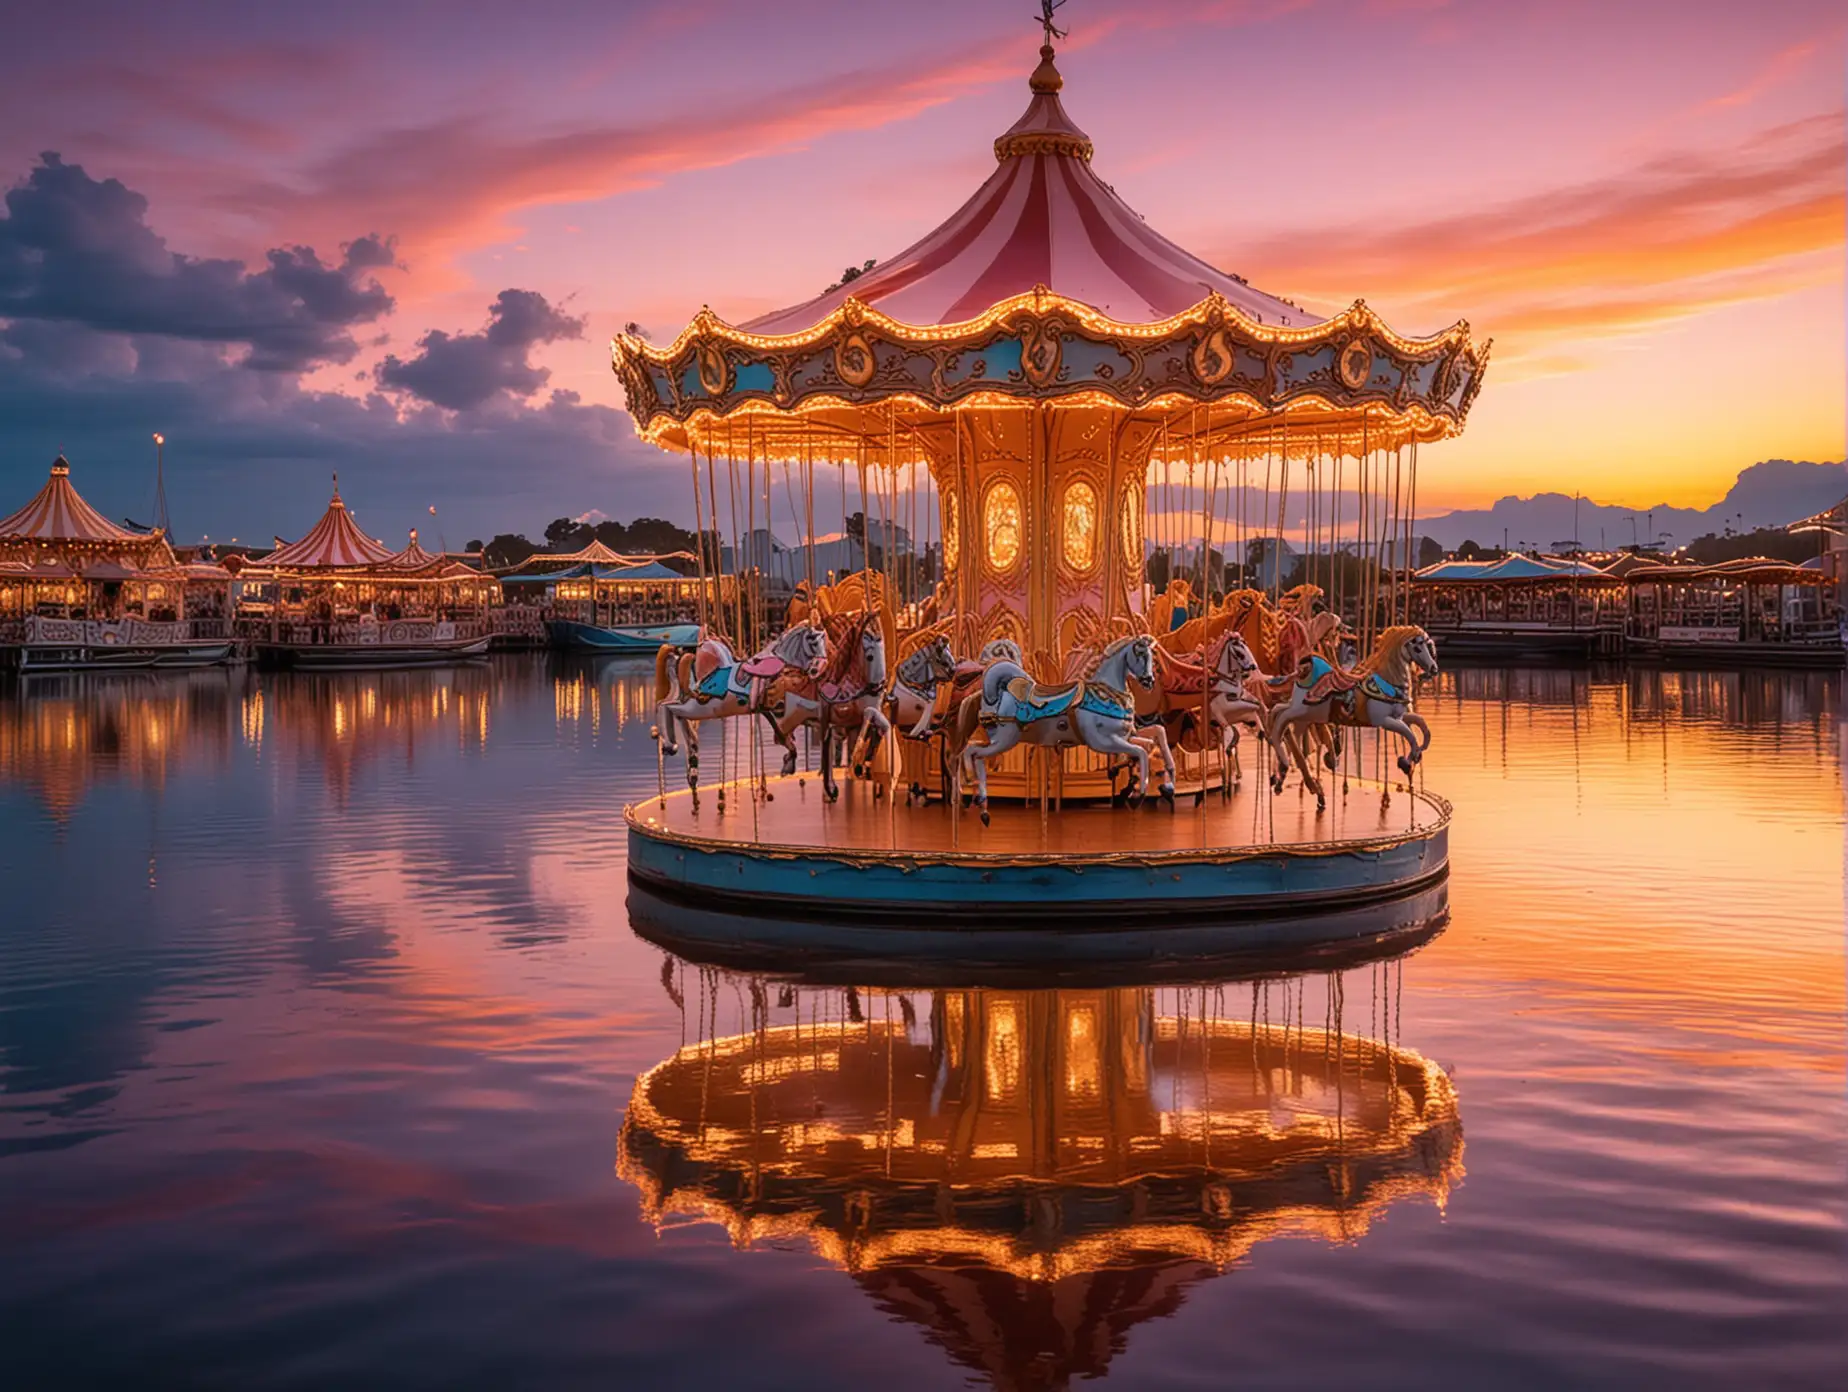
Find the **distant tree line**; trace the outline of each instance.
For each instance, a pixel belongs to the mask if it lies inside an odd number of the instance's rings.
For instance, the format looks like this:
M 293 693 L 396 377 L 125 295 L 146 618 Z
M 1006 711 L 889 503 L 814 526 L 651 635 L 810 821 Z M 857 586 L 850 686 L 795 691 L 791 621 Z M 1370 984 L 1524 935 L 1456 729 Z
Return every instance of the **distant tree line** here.
M 1709 533 L 1696 539 L 1687 546 L 1687 556 L 1702 564 L 1712 564 L 1749 557 L 1766 557 L 1797 563 L 1813 559 L 1827 549 L 1828 537 L 1821 533 L 1790 533 L 1781 528 L 1761 528 L 1753 531 L 1740 533 Z
M 547 524 L 540 543 L 518 533 L 497 534 L 489 541 L 472 540 L 467 549 L 481 552 L 488 567 L 501 568 L 520 565 L 535 555 L 574 553 L 598 541 L 613 551 L 628 555 L 660 555 L 679 551 L 698 552 L 701 536 L 661 518 L 642 517 L 626 524 L 613 518 L 594 524 L 562 516 Z M 708 564 L 716 568 L 717 549 L 711 534 L 705 536 Z

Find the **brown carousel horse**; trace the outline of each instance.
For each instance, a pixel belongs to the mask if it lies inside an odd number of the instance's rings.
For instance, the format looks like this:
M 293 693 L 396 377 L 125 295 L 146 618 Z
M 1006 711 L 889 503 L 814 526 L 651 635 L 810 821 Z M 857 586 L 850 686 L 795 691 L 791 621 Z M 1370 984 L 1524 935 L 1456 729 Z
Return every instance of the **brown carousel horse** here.
M 847 746 L 855 777 L 863 777 L 881 738 L 892 728 L 882 708 L 887 678 L 885 626 L 879 613 L 866 610 L 855 616 L 833 615 L 823 621 L 829 631 L 828 658 L 818 672 L 791 670 L 779 677 L 765 708 L 777 713 L 771 718 L 777 741 L 784 751 L 784 775 L 795 773 L 794 731 L 814 721 L 822 731 L 822 776 L 828 798 L 839 796 L 833 777 L 836 734 L 852 731 Z
M 1277 757 L 1272 787 L 1280 790 L 1289 767 L 1286 743 L 1297 725 L 1369 727 L 1395 733 L 1405 741 L 1406 751 L 1396 762 L 1408 779 L 1430 745 L 1430 726 L 1410 707 L 1417 676 L 1434 676 L 1439 671 L 1434 642 L 1423 629 L 1411 624 L 1389 627 L 1378 637 L 1373 652 L 1352 671 L 1343 671 L 1315 652 L 1303 655 L 1295 675 L 1267 716 L 1266 731 Z M 1324 799 L 1319 782 L 1297 747 L 1305 786 L 1316 794 L 1319 807 Z

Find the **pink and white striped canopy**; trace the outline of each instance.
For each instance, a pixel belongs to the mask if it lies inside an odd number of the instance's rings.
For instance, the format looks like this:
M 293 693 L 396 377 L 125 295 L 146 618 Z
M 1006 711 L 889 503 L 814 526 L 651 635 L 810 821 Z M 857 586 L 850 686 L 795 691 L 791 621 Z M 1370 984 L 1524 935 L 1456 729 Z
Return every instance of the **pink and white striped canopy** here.
M 118 542 L 148 542 L 154 540 L 152 534 L 133 531 L 111 522 L 83 499 L 70 482 L 68 462 L 60 455 L 52 464 L 48 481 L 31 501 L 13 514 L 0 520 L 0 537 L 13 536 L 47 541 Z
M 799 334 L 827 318 L 850 296 L 894 319 L 912 325 L 951 324 L 975 318 L 995 303 L 1043 286 L 1125 323 L 1149 323 L 1177 316 L 1216 291 L 1237 308 L 1266 325 L 1296 327 L 1320 323 L 1322 319 L 1207 264 L 1149 228 L 1091 169 L 1091 142 L 1064 112 L 1058 94 L 1062 81 L 1046 48 L 1030 83 L 1034 95 L 1024 116 L 995 143 L 999 168 L 952 218 L 916 244 L 852 281 L 805 303 L 761 317 L 743 326 L 754 334 Z
M 406 569 L 419 568 L 433 564 L 438 558 L 425 551 L 421 546 L 417 531 L 414 527 L 409 534 L 409 542 L 404 549 L 389 558 L 389 562 L 393 567 Z
M 263 565 L 275 568 L 347 567 L 379 564 L 391 561 L 393 554 L 386 546 L 362 534 L 336 489 L 326 512 L 311 531 L 298 541 L 281 547 L 262 561 Z

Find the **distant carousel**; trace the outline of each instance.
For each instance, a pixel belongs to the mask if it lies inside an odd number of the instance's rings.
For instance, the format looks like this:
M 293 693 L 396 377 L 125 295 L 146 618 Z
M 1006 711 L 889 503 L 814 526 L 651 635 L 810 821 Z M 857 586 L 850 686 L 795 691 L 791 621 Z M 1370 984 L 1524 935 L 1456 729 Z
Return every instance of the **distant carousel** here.
M 1026 113 L 994 143 L 998 169 L 953 217 L 907 250 L 805 303 L 734 328 L 706 309 L 666 347 L 629 332 L 613 341 L 613 364 L 642 438 L 686 457 L 699 525 L 729 543 L 788 527 L 814 546 L 833 532 L 860 540 L 856 571 L 808 576 L 783 612 L 771 612 L 762 586 L 733 587 L 734 603 L 708 605 L 694 652 L 660 651 L 655 730 L 664 760 L 685 756 L 688 786 L 628 808 L 631 875 L 651 890 L 720 909 L 1028 932 L 1190 914 L 1267 916 L 1351 905 L 1426 887 L 1446 873 L 1448 804 L 1417 785 L 1430 731 L 1414 710 L 1418 682 L 1438 670 L 1432 639 L 1407 621 L 1418 445 L 1460 433 L 1489 357 L 1463 323 L 1430 338 L 1401 338 L 1361 303 L 1326 320 L 1212 267 L 1152 231 L 1092 169 L 1093 144 L 1062 109 L 1050 5 Z M 700 732 L 731 728 L 715 769 Z

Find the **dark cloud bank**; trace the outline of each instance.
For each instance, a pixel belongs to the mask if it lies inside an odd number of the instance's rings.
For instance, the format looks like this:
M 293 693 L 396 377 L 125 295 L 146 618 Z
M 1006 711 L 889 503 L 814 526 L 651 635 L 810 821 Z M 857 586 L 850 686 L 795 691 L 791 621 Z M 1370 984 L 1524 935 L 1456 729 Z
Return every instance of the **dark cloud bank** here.
M 250 538 L 300 534 L 320 512 L 334 470 L 368 530 L 389 537 L 416 523 L 433 502 L 451 544 L 595 507 L 613 515 L 674 515 L 681 502 L 667 471 L 653 469 L 623 414 L 560 390 L 541 397 L 550 373 L 529 361 L 534 347 L 585 336 L 587 324 L 528 289 L 503 290 L 476 333 L 426 332 L 408 357 L 387 356 L 363 398 L 303 389 L 303 373 L 354 360 L 362 338 L 378 332 L 396 306 L 374 273 L 395 264 L 396 248 L 386 236 L 362 234 L 326 261 L 308 246 L 276 248 L 260 267 L 175 253 L 149 225 L 143 195 L 48 153 L 5 197 L 0 239 L 0 511 L 24 500 L 56 452 L 71 456 L 80 486 L 107 514 L 146 516 L 152 492 L 151 431 L 168 434 L 168 490 L 179 535 Z

